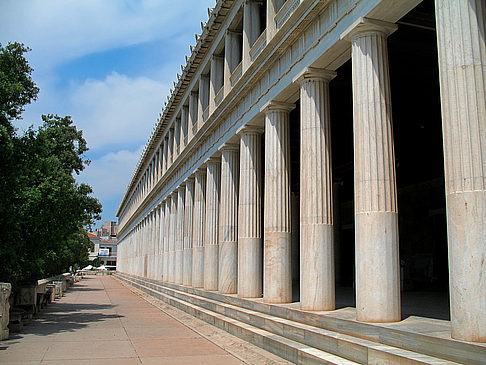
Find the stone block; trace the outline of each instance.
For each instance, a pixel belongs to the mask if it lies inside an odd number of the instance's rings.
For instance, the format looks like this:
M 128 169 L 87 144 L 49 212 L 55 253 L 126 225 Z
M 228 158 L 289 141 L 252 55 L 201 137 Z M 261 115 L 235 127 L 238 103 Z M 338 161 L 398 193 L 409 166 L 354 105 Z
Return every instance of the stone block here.
M 64 290 L 63 289 L 63 281 L 53 281 L 53 283 L 55 286 L 54 290 L 55 296 L 56 299 L 60 299 L 63 295 Z
M 11 283 L 0 283 L 0 340 L 8 339 L 9 335 L 9 330 L 8 326 L 9 322 L 9 312 L 10 308 L 9 299 L 11 291 Z

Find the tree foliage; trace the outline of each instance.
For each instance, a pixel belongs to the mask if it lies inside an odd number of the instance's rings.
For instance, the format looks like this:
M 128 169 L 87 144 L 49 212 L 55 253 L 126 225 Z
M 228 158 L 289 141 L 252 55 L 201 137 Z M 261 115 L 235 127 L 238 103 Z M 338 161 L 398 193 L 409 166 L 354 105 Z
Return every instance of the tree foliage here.
M 76 183 L 73 174 L 79 174 L 89 162 L 83 157 L 88 148 L 81 131 L 77 130 L 69 116 L 42 115 L 43 124 L 36 130 L 30 128 L 22 135 L 17 134 L 13 125 L 14 119 L 19 119 L 25 105 L 36 99 L 38 90 L 30 76 L 32 71 L 22 54 L 29 50 L 21 44 L 13 43 L 4 47 L 0 46 L 0 226 L 0 281 L 7 281 L 14 284 L 27 283 L 63 272 L 76 263 L 82 264 L 88 257 L 88 248 L 92 245 L 83 229 L 99 217 L 101 206 L 97 199 L 91 196 L 92 190 L 89 185 Z

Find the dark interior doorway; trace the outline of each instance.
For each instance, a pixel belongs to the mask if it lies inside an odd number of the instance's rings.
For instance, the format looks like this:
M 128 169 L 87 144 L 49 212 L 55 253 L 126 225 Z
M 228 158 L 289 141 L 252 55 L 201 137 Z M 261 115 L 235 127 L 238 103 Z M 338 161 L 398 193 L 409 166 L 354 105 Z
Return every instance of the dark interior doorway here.
M 398 196 L 400 257 L 401 263 L 402 306 L 403 317 L 415 315 L 449 320 L 447 240 L 441 119 L 434 5 L 433 0 L 425 0 L 398 22 L 399 29 L 387 39 L 390 69 Z M 333 176 L 335 215 L 336 267 L 336 307 L 355 306 L 354 281 L 354 223 L 353 136 L 351 65 L 349 60 L 336 71 L 338 75 L 330 84 Z

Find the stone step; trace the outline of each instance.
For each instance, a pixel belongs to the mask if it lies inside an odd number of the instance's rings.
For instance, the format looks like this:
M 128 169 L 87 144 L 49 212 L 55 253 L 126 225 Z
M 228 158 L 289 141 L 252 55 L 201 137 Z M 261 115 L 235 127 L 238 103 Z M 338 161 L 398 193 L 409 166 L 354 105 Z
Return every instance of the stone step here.
M 263 313 L 224 303 L 172 288 L 168 288 L 153 282 L 148 282 L 142 279 L 137 282 L 153 291 L 178 299 L 251 325 L 291 340 L 296 341 L 323 351 L 361 364 L 380 363 L 435 364 L 454 364 L 454 362 L 382 344 L 352 336 L 331 331 Z
M 358 363 L 318 349 L 268 331 L 208 309 L 164 293 L 148 286 L 143 284 L 142 280 L 135 280 L 126 276 L 116 275 L 119 278 L 150 295 L 155 297 L 204 321 L 222 329 L 236 336 L 254 344 L 285 359 L 298 364 L 316 364 L 357 365 Z
M 449 322 L 426 318 L 412 317 L 402 323 L 379 324 L 359 322 L 355 320 L 354 309 L 343 310 L 328 312 L 311 312 L 298 310 L 288 305 L 279 305 L 262 303 L 261 299 L 245 299 L 239 298 L 234 295 L 224 295 L 217 292 L 209 291 L 167 283 L 163 283 L 155 280 L 132 276 L 128 276 L 135 280 L 139 280 L 146 285 L 155 285 L 165 288 L 169 288 L 206 298 L 225 303 L 305 324 L 338 333 L 348 335 L 424 355 L 459 363 L 486 365 L 486 344 L 473 343 L 455 340 L 441 335 L 431 335 L 427 333 L 439 332 L 449 328 Z M 424 326 L 428 331 L 423 331 Z

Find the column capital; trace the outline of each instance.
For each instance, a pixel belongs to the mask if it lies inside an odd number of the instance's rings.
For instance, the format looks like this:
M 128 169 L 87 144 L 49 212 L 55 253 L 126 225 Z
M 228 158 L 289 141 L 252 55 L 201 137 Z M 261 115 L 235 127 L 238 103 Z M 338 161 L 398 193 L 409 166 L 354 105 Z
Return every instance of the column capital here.
M 245 125 L 243 126 L 237 130 L 236 134 L 240 136 L 244 134 L 256 134 L 260 135 L 264 133 L 264 128 L 262 127 L 250 125 Z
M 349 27 L 341 34 L 340 38 L 351 41 L 356 38 L 371 33 L 380 33 L 387 37 L 398 29 L 398 27 L 396 24 L 376 19 L 373 19 L 364 17 L 360 17 Z
M 190 95 L 194 97 L 197 97 L 199 93 L 199 92 L 198 90 L 194 91 L 194 90 L 190 92 Z
M 204 173 L 204 175 L 207 171 L 207 169 L 206 162 L 204 163 L 195 170 L 194 172 L 195 176 L 196 174 L 200 174 Z
M 224 59 L 224 55 L 220 55 L 214 54 L 210 57 L 213 59 Z
M 289 112 L 295 108 L 295 104 L 276 101 L 270 101 L 266 103 L 265 103 L 260 110 L 261 112 L 274 111 L 287 111 Z
M 192 176 L 187 177 L 184 183 L 185 184 L 192 182 L 194 182 L 195 178 L 195 177 L 191 175 Z
M 241 35 L 244 33 L 241 31 L 234 30 L 228 29 L 227 29 L 225 34 L 232 34 Z
M 181 183 L 176 190 L 177 191 L 181 190 L 185 191 L 185 186 L 186 182 L 185 181 Z
M 221 161 L 221 157 L 217 155 L 209 157 L 205 160 L 205 164 L 214 163 L 220 163 Z
M 177 189 L 176 189 L 170 194 L 172 197 L 172 199 L 177 199 L 177 195 L 178 195 Z
M 219 149 L 219 151 L 226 151 L 228 150 L 239 151 L 239 143 L 224 143 Z
M 335 71 L 325 69 L 310 67 L 306 67 L 293 78 L 293 82 L 296 82 L 300 84 L 307 80 L 318 79 L 323 80 L 329 82 L 338 75 Z

